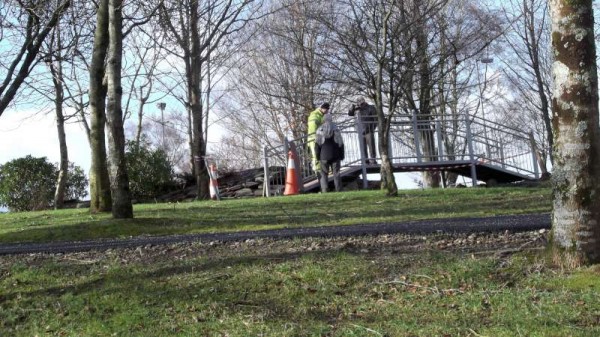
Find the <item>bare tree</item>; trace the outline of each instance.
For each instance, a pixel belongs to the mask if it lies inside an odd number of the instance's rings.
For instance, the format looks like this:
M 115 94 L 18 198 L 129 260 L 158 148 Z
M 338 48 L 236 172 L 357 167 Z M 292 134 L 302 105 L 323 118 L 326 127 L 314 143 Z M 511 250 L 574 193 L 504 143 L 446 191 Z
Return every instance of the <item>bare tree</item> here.
M 89 3 L 85 3 L 75 9 L 70 10 L 67 14 L 68 18 L 63 30 L 70 29 L 69 35 L 71 39 L 69 46 L 71 47 L 70 56 L 62 61 L 63 75 L 65 94 L 65 105 L 73 111 L 69 119 L 73 118 L 78 121 L 86 133 L 89 144 L 91 143 L 89 115 L 89 98 L 90 62 L 92 58 L 94 40 L 96 8 Z M 77 25 L 71 24 L 78 21 Z
M 137 108 L 136 131 L 134 136 L 135 142 L 139 145 L 143 132 L 143 128 L 145 120 L 147 107 L 164 99 L 167 94 L 157 92 L 156 83 L 159 82 L 157 78 L 165 74 L 159 70 L 161 59 L 165 56 L 161 52 L 158 34 L 154 31 L 138 30 L 140 31 L 133 31 L 127 39 L 128 43 L 127 48 L 133 51 L 123 62 L 129 61 L 126 68 L 124 66 L 124 73 L 128 75 L 123 78 L 129 90 L 124 92 L 127 96 L 125 101 L 123 119 L 126 120 L 133 115 L 133 109 Z M 154 123 L 162 123 L 164 128 L 165 119 L 154 119 Z
M 216 158 L 218 158 L 219 170 L 228 171 L 236 171 L 263 166 L 262 157 L 262 150 L 259 143 L 248 137 L 243 133 L 233 132 L 228 135 L 221 137 L 219 143 L 215 148 L 211 150 L 211 154 Z
M 423 115 L 431 114 L 432 102 L 431 92 L 436 81 L 431 77 L 434 72 L 433 65 L 439 64 L 439 51 L 435 54 L 429 54 L 429 41 L 437 32 L 431 32 L 428 28 L 433 17 L 443 9 L 447 0 L 415 1 L 406 1 L 370 0 L 361 3 L 342 1 L 332 28 L 336 33 L 334 40 L 336 47 L 343 51 L 340 60 L 347 83 L 373 100 L 378 116 L 379 151 L 382 159 L 381 170 L 382 187 L 389 196 L 397 195 L 397 186 L 395 181 L 388 147 L 392 117 L 403 110 L 409 113 L 416 111 Z
M 436 17 L 434 21 L 439 33 L 434 46 L 439 45 L 439 55 L 445 55 L 438 62 L 433 79 L 434 83 L 433 94 L 433 109 L 441 120 L 443 145 L 443 152 L 447 155 L 449 160 L 454 160 L 455 156 L 466 152 L 466 143 L 458 134 L 459 122 L 464 115 L 472 112 L 472 96 L 479 96 L 476 92 L 478 86 L 472 84 L 477 64 L 468 59 L 478 54 L 479 50 L 491 40 L 493 36 L 485 27 L 483 23 L 490 21 L 481 19 L 489 17 L 469 1 L 450 1 Z M 458 177 L 457 173 L 447 172 L 441 176 L 450 187 L 455 185 Z M 475 114 L 479 107 L 475 106 Z
M 70 0 L 57 1 L 53 0 L 41 0 L 37 1 L 31 0 L 8 0 L 0 9 L 0 27 L 3 39 L 11 43 L 12 48 L 2 48 L 0 60 L 0 116 L 15 97 L 18 90 L 39 60 L 37 57 L 43 42 L 57 24 L 63 14 L 70 4 Z
M 553 65 L 554 91 L 552 108 L 553 112 L 554 140 L 555 147 L 553 176 L 554 190 L 554 204 L 552 218 L 554 246 L 560 250 L 565 250 L 565 256 L 573 259 L 577 263 L 600 263 L 600 135 L 598 101 L 598 87 L 592 1 L 550 0 L 550 8 L 552 23 L 552 47 L 555 58 Z
M 538 163 L 541 169 L 543 178 L 549 174 L 545 158 L 552 158 L 553 138 L 551 120 L 551 111 L 550 102 L 552 97 L 551 88 L 551 64 L 548 3 L 546 0 L 510 0 L 506 5 L 510 7 L 504 11 L 507 19 L 511 26 L 511 30 L 506 33 L 504 41 L 509 47 L 502 60 L 504 73 L 513 92 L 514 102 L 514 109 L 509 109 L 510 117 L 507 121 L 515 121 L 515 126 L 521 129 L 531 126 L 538 146 Z M 540 125 L 544 128 L 536 127 Z
M 64 56 L 60 24 L 53 32 L 52 40 L 49 44 L 50 48 L 47 58 L 47 63 L 51 73 L 55 96 L 54 98 L 56 121 L 58 135 L 60 155 L 59 170 L 54 198 L 54 205 L 55 209 L 63 208 L 66 187 L 68 176 L 68 169 L 69 163 L 68 150 L 66 141 L 65 122 L 65 115 L 63 111 L 63 107 L 65 99 L 64 80 L 62 64 L 63 54 Z
M 191 149 L 197 186 L 197 198 L 209 198 L 207 169 L 203 160 L 206 155 L 206 132 L 209 116 L 202 100 L 202 91 L 206 80 L 202 75 L 211 55 L 228 36 L 244 27 L 255 9 L 261 4 L 250 0 L 227 1 L 225 2 L 213 0 L 201 2 L 193 0 L 169 1 L 161 3 L 160 12 L 161 23 L 171 45 L 171 53 L 183 61 L 186 89 L 186 106 L 190 115 L 192 144 Z
M 27 97 L 29 102 L 43 102 L 38 105 L 37 114 L 43 114 L 51 111 L 55 116 L 60 155 L 58 175 L 54 199 L 54 207 L 58 209 L 63 207 L 68 174 L 69 160 L 66 138 L 65 125 L 72 116 L 65 110 L 67 97 L 66 88 L 66 81 L 64 71 L 64 66 L 68 65 L 73 54 L 76 38 L 73 36 L 69 19 L 74 11 L 79 11 L 78 6 L 70 6 L 66 11 L 43 43 L 38 53 L 38 58 L 44 61 L 46 68 L 38 67 L 32 70 L 23 83 L 21 90 L 23 97 Z M 52 102 L 52 106 L 45 108 L 45 102 Z M 14 104 L 19 104 L 21 100 L 17 99 Z
M 304 2 L 286 0 L 279 2 L 268 8 L 269 15 L 251 25 L 244 35 L 239 38 L 241 47 L 228 64 L 229 71 L 228 76 L 231 84 L 224 101 L 220 106 L 223 112 L 221 125 L 232 132 L 242 136 L 223 139 L 228 145 L 237 144 L 241 148 L 260 151 L 262 145 L 276 146 L 282 144 L 288 136 L 298 139 L 306 135 L 308 114 L 317 106 L 325 101 L 332 102 L 333 111 L 343 110 L 338 99 L 339 85 L 333 81 L 329 69 L 330 56 L 336 51 L 327 47 L 330 33 L 327 25 L 323 22 L 332 10 L 333 3 L 328 1 L 318 1 Z

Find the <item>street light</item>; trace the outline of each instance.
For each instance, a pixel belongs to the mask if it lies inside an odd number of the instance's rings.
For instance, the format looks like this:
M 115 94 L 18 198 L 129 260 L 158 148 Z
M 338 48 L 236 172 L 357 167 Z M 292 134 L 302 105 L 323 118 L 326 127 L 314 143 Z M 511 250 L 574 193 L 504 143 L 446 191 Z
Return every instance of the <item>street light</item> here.
M 493 58 L 489 57 L 484 57 L 477 59 L 477 69 L 478 83 L 480 94 L 480 103 L 482 114 L 483 125 L 484 137 L 486 146 L 487 156 L 489 158 L 491 157 L 489 141 L 487 133 L 487 123 L 485 115 L 484 106 L 483 94 L 485 89 L 485 85 L 482 88 L 479 67 L 479 63 L 485 64 L 484 82 L 486 81 L 487 69 L 487 64 L 493 63 Z
M 162 147 L 166 152 L 165 143 L 165 126 L 164 115 L 164 111 L 166 107 L 166 103 L 162 102 L 158 102 L 160 103 L 157 103 L 157 107 L 160 109 L 161 113 L 161 117 L 162 133 Z

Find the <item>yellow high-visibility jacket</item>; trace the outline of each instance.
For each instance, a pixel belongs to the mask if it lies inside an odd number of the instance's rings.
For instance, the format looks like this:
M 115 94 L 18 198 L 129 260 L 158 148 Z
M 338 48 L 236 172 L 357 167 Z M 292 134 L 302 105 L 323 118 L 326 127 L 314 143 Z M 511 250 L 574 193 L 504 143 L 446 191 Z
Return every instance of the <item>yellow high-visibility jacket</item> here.
M 314 142 L 314 141 L 316 137 L 316 131 L 320 125 L 322 125 L 324 121 L 324 115 L 321 111 L 319 107 L 309 114 L 307 126 L 307 140 L 310 142 Z

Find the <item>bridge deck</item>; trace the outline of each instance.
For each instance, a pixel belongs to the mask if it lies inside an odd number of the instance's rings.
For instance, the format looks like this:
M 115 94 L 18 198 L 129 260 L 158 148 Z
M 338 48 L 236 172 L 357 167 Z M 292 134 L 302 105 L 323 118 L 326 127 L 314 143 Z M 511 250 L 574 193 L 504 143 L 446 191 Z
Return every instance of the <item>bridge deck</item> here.
M 453 172 L 459 175 L 466 176 L 471 175 L 471 165 L 469 161 L 453 161 L 451 162 L 433 162 L 419 163 L 393 164 L 393 168 L 394 172 L 404 172 L 427 171 L 427 170 Z M 533 178 L 503 168 L 496 165 L 479 162 L 475 165 L 476 173 L 480 180 L 490 183 L 509 183 L 526 180 L 533 180 Z M 362 173 L 362 169 L 360 165 L 352 165 L 350 166 L 343 166 L 340 171 L 342 179 L 346 178 L 357 179 Z M 317 190 L 320 188 L 319 182 L 314 175 L 304 180 L 304 191 L 309 192 Z M 379 174 L 381 169 L 379 164 L 366 165 L 366 170 L 368 174 Z M 328 179 L 331 183 L 334 179 L 330 174 Z

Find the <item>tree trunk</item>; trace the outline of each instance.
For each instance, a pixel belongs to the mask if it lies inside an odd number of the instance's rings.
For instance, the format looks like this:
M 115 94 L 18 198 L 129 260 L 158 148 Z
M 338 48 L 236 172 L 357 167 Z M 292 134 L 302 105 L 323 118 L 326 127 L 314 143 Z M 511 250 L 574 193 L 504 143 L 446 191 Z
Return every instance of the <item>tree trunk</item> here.
M 549 155 L 552 162 L 553 140 L 553 134 L 549 103 L 547 95 L 547 85 L 544 81 L 542 74 L 543 72 L 541 62 L 540 47 L 546 48 L 546 45 L 540 45 L 539 33 L 536 29 L 538 25 L 536 25 L 535 18 L 536 13 L 533 1 L 530 3 L 524 2 L 524 6 L 523 10 L 525 14 L 525 19 L 528 24 L 526 24 L 528 40 L 532 42 L 528 49 L 531 56 L 532 65 L 536 80 L 536 91 L 539 97 L 541 105 L 540 109 L 546 132 L 546 140 L 548 143 Z M 546 163 L 546 159 L 539 160 L 540 166 Z M 540 168 L 548 175 L 547 168 L 546 166 Z M 540 151 L 542 155 L 547 151 Z
M 393 112 L 390 110 L 388 118 L 384 117 L 383 102 L 384 96 L 383 91 L 384 81 L 383 76 L 384 68 L 383 60 L 379 60 L 377 71 L 375 78 L 375 104 L 378 122 L 379 150 L 381 158 L 381 166 L 380 170 L 381 182 L 381 189 L 386 190 L 386 196 L 398 196 L 398 188 L 395 179 L 391 160 L 389 154 L 390 133 L 389 131 Z M 381 35 L 383 40 L 388 39 L 390 34 L 388 25 L 392 11 L 391 7 L 385 14 Z M 388 46 L 384 42 L 382 54 L 386 55 Z
M 103 82 L 105 74 L 105 68 L 104 63 L 106 58 L 109 41 L 108 38 L 108 0 L 101 0 L 98 5 L 97 20 L 92 58 L 90 66 L 90 89 L 89 94 L 91 123 L 90 134 L 91 159 L 90 180 L 90 210 L 92 213 L 99 212 L 106 212 L 111 211 L 112 203 L 110 189 L 110 185 L 107 162 L 105 139 L 105 130 L 106 116 L 105 111 L 106 87 Z
M 62 64 L 61 43 L 60 30 L 57 28 L 55 32 L 56 36 L 56 49 L 52 48 L 50 53 L 56 53 L 55 57 L 55 61 L 50 63 L 49 66 L 52 76 L 53 83 L 55 91 L 55 110 L 58 136 L 60 153 L 60 157 L 59 170 L 54 198 L 54 209 L 62 209 L 64 206 L 65 193 L 68 176 L 68 163 L 69 165 L 67 142 L 66 144 L 65 121 L 63 110 L 64 96 Z
M 416 44 L 419 66 L 419 110 L 417 119 L 426 122 L 431 122 L 431 104 L 432 88 L 431 71 L 427 52 L 428 48 L 427 31 L 427 25 L 421 20 L 417 20 L 420 29 L 417 29 Z M 435 140 L 435 129 L 428 124 L 419 125 L 418 135 L 420 138 L 421 149 L 424 161 L 433 161 L 437 160 Z M 430 171 L 424 171 L 422 174 L 425 186 L 432 188 L 439 188 L 440 181 L 438 172 Z M 414 7 L 418 16 L 422 17 L 418 5 Z
M 123 40 L 122 27 L 122 0 L 109 0 L 109 23 L 108 27 L 109 37 L 109 44 L 107 66 L 107 114 L 110 163 L 111 190 L 112 194 L 112 212 L 113 218 L 133 218 L 133 212 L 129 187 L 129 183 L 125 155 L 125 140 L 123 124 L 122 101 L 121 69 L 122 61 L 122 44 Z
M 206 153 L 206 147 L 204 143 L 203 112 L 201 97 L 201 93 L 202 81 L 201 77 L 202 61 L 200 47 L 200 38 L 198 28 L 198 1 L 192 1 L 190 5 L 190 25 L 191 31 L 190 60 L 189 77 L 190 81 L 188 85 L 189 100 L 192 118 L 192 155 L 194 159 L 194 171 L 196 179 L 197 189 L 197 199 L 209 199 L 209 182 L 207 169 L 204 160 Z
M 575 259 L 578 263 L 600 263 L 600 164 L 598 112 L 598 89 L 592 1 L 550 0 L 552 22 L 552 46 L 555 59 L 553 64 L 554 90 L 552 109 L 555 147 L 553 180 L 554 200 L 552 219 L 554 247 L 565 251 L 565 255 Z
M 386 196 L 398 196 L 398 189 L 395 178 L 391 160 L 389 156 L 390 128 L 391 118 L 384 118 L 383 106 L 377 103 L 375 104 L 378 117 L 378 137 L 379 141 L 378 143 L 381 160 L 380 174 L 381 178 L 381 189 L 386 191 Z M 381 96 L 377 99 L 382 100 Z
M 543 151 L 540 151 L 536 143 L 533 132 L 529 132 L 529 138 L 531 146 L 532 151 L 540 168 L 540 174 L 541 172 L 540 180 L 547 180 L 550 176 L 550 174 L 547 169 L 545 157 Z

